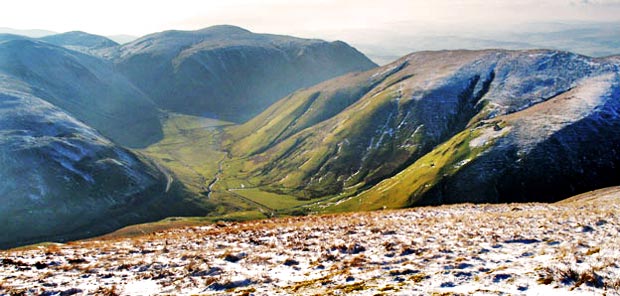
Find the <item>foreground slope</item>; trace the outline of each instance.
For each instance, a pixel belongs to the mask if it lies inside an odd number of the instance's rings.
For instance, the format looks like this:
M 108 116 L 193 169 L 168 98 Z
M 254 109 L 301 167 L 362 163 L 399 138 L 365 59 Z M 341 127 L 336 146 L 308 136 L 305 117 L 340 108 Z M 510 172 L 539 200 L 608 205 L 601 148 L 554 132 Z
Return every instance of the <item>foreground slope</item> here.
M 0 253 L 3 259 L 0 263 L 0 293 L 16 293 L 24 291 L 30 294 L 70 292 L 86 294 L 115 292 L 125 295 L 164 294 L 243 295 L 512 295 L 620 295 L 618 235 L 620 202 L 618 188 L 615 192 L 581 201 L 551 204 L 458 205 L 325 216 L 315 216 L 240 223 L 226 223 L 169 230 L 127 239 L 80 242 L 63 245 L 42 246 Z
M 28 89 L 28 85 L 2 77 L 0 90 L 0 248 L 8 247 L 49 240 L 61 241 L 91 236 L 111 231 L 126 225 L 159 219 L 169 215 L 206 213 L 188 202 L 185 209 L 176 206 L 182 204 L 178 196 L 179 184 L 172 184 L 172 178 L 148 160 L 112 143 L 97 132 L 53 105 L 23 91 Z
M 330 42 L 264 34 L 256 34 L 240 28 L 231 26 L 216 26 L 194 31 L 167 31 L 146 36 L 110 51 L 109 56 L 121 71 L 154 100 L 162 108 L 177 112 L 235 121 L 243 121 L 258 113 L 275 101 L 290 92 L 348 72 L 366 70 L 377 66 L 362 54 L 343 42 Z
M 28 85 L 27 92 L 37 97 L 41 98 L 70 113 L 75 117 L 100 131 L 105 135 L 122 144 L 135 147 L 145 146 L 162 138 L 161 125 L 158 118 L 160 112 L 148 97 L 136 88 L 122 75 L 115 71 L 112 64 L 101 59 L 44 42 L 14 35 L 0 35 L 0 74 Z
M 620 183 L 614 168 L 620 164 L 620 156 L 614 148 L 620 144 L 618 107 L 620 98 L 618 66 L 614 59 L 595 59 L 560 51 L 517 51 L 487 50 L 483 51 L 447 51 L 414 53 L 384 67 L 362 73 L 351 74 L 299 91 L 280 101 L 246 124 L 228 129 L 229 146 L 232 154 L 244 160 L 231 165 L 230 174 L 249 180 L 255 185 L 274 192 L 288 192 L 303 198 L 343 194 L 347 196 L 361 194 L 349 200 L 325 205 L 334 210 L 378 209 L 384 207 L 403 207 L 412 205 L 462 202 L 535 201 L 554 201 L 576 193 Z

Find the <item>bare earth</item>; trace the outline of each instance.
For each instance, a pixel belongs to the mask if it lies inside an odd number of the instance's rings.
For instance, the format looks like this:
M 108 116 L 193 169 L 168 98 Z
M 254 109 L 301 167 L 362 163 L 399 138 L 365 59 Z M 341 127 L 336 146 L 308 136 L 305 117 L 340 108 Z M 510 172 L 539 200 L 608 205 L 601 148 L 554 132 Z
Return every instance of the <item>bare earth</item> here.
M 556 204 L 459 205 L 325 216 L 314 216 L 239 223 L 220 223 L 212 225 L 168 230 L 133 238 L 41 246 L 25 249 L 0 252 L 0 295 L 87 295 L 97 294 L 108 295 L 196 294 L 217 295 L 536 295 L 620 295 L 620 196 L 617 189 Z

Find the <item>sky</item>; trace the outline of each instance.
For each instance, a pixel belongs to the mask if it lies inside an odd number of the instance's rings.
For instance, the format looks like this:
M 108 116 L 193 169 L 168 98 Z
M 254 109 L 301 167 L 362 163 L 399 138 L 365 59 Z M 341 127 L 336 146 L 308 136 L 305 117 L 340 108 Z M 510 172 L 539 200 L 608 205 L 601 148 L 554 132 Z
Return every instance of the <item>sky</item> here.
M 164 1 L 118 0 L 57 0 L 51 1 L 10 0 L 3 1 L 0 13 L 0 26 L 18 29 L 44 29 L 59 32 L 79 30 L 102 35 L 128 34 L 138 36 L 170 29 L 192 30 L 219 24 L 232 24 L 256 31 L 309 37 L 334 36 L 339 31 L 371 29 L 376 30 L 450 30 L 454 28 L 504 26 L 530 22 L 577 21 L 620 21 L 620 0 L 523 0 L 515 1 L 493 0 L 315 0 L 186 0 Z

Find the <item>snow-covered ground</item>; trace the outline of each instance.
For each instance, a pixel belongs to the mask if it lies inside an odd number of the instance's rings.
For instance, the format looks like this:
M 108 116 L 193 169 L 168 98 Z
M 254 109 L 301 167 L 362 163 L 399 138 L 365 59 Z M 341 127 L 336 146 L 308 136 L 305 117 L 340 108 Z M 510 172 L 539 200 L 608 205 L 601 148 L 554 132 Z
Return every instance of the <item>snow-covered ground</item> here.
M 220 223 L 206 226 L 174 229 L 138 237 L 117 240 L 80 242 L 0 252 L 0 296 L 24 291 L 26 295 L 118 294 L 125 295 L 180 294 L 234 295 L 558 295 L 620 295 L 620 196 L 611 194 L 600 198 L 558 204 L 460 205 L 337 215 L 300 217 L 239 223 Z

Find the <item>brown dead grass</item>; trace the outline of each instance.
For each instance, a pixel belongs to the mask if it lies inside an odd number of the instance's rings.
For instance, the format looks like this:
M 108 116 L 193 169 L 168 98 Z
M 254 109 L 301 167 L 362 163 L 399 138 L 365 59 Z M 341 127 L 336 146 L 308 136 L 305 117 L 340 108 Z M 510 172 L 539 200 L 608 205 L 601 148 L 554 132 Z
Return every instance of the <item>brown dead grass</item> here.
M 405 282 L 391 285 L 393 289 L 405 288 L 412 283 L 430 283 L 425 279 L 436 276 L 424 270 L 424 263 L 445 260 L 446 265 L 455 266 L 468 262 L 472 254 L 478 254 L 480 242 L 502 245 L 509 245 L 506 241 L 536 238 L 542 248 L 536 251 L 548 253 L 556 259 L 572 263 L 578 260 L 590 260 L 601 263 L 581 272 L 562 267 L 544 267 L 533 273 L 541 284 L 561 284 L 568 281 L 574 287 L 591 286 L 600 289 L 619 289 L 620 280 L 605 278 L 605 270 L 618 268 L 615 262 L 607 262 L 601 257 L 609 251 L 605 244 L 588 241 L 587 234 L 582 231 L 583 225 L 594 225 L 602 219 L 617 223 L 614 207 L 600 207 L 593 204 L 570 203 L 559 205 L 461 205 L 414 209 L 284 218 L 242 222 L 225 222 L 203 226 L 185 226 L 127 237 L 117 237 L 69 243 L 64 245 L 46 245 L 33 248 L 7 251 L 2 255 L 14 257 L 40 255 L 62 258 L 59 265 L 51 266 L 34 279 L 45 279 L 51 273 L 104 276 L 120 272 L 139 274 L 136 278 L 157 280 L 158 284 L 171 287 L 202 286 L 209 283 L 226 281 L 218 275 L 192 277 L 196 273 L 208 270 L 227 255 L 237 255 L 245 248 L 280 250 L 271 257 L 249 252 L 240 262 L 259 266 L 282 265 L 282 260 L 272 260 L 283 255 L 301 262 L 290 269 L 309 265 L 308 274 L 319 278 L 293 284 L 283 290 L 293 294 L 311 294 L 326 287 L 344 294 L 370 289 L 380 292 L 381 287 L 388 288 L 383 284 L 368 282 L 361 285 L 356 274 L 359 269 L 378 268 L 366 253 L 376 249 L 386 253 L 394 253 L 381 264 L 393 262 L 421 271 L 415 274 L 403 275 Z M 158 256 L 169 258 L 171 253 L 181 261 L 178 266 L 168 266 L 162 269 L 156 268 Z M 477 280 L 482 282 L 495 272 L 510 268 L 502 264 L 476 275 Z M 294 255 L 310 251 L 319 256 L 302 260 Z M 0 281 L 0 294 L 11 290 L 7 283 Z M 563 238 L 569 239 L 560 246 L 551 246 L 547 244 Z M 532 237 L 522 229 L 531 229 L 539 237 Z M 449 248 L 441 242 L 447 239 L 455 247 Z M 253 293 L 248 286 L 235 291 Z M 546 230 L 559 229 L 566 233 L 551 233 Z M 584 238 L 572 238 L 577 233 Z M 429 247 L 428 242 L 434 243 L 436 247 Z M 236 243 L 248 245 L 238 248 Z M 350 275 L 353 279 L 343 283 Z M 369 241 L 380 242 L 373 246 Z M 403 225 L 413 226 L 404 230 Z M 211 247 L 205 249 L 206 241 Z M 522 210 L 510 210 L 517 207 Z

